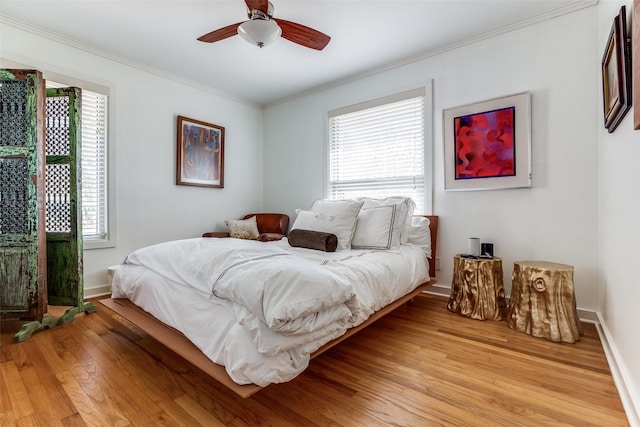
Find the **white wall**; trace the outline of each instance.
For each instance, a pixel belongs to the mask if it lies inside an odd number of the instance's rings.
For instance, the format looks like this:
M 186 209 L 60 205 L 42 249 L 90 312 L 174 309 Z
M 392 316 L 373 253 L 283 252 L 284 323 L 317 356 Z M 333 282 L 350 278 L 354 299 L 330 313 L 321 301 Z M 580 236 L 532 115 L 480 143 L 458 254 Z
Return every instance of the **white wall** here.
M 87 289 L 105 284 L 105 267 L 119 262 L 130 250 L 159 241 L 198 235 L 204 230 L 223 229 L 223 219 L 238 217 L 250 210 L 285 211 L 293 217 L 295 208 L 308 206 L 313 199 L 324 196 L 327 110 L 427 84 L 433 80 L 434 214 L 440 215 L 439 255 L 442 264 L 437 278 L 442 286 L 450 286 L 453 254 L 465 250 L 467 237 L 473 235 L 495 243 L 497 255 L 503 258 L 505 285 L 508 292 L 514 259 L 545 259 L 574 265 L 578 308 L 598 311 L 621 375 L 632 413 L 629 419 L 638 426 L 640 375 L 640 343 L 638 332 L 640 313 L 634 303 L 640 300 L 639 252 L 635 245 L 640 232 L 639 174 L 635 159 L 640 157 L 640 131 L 633 131 L 630 113 L 613 135 L 602 130 L 600 60 L 612 21 L 621 3 L 604 0 L 594 7 L 500 36 L 267 108 L 264 112 L 248 104 L 148 72 L 5 25 L 0 27 L 1 58 L 111 87 L 113 170 L 116 175 L 117 227 L 116 248 L 85 251 L 85 281 Z M 533 138 L 533 188 L 485 192 L 445 192 L 443 182 L 442 109 L 523 91 L 532 92 Z M 226 127 L 225 184 L 224 190 L 175 186 L 175 117 L 177 113 Z
M 60 74 L 110 87 L 110 126 L 111 173 L 115 174 L 117 187 L 114 192 L 116 207 L 116 247 L 107 249 L 84 250 L 85 293 L 106 285 L 106 266 L 117 264 L 132 250 L 158 242 L 201 235 L 204 231 L 225 230 L 224 219 L 240 217 L 250 210 L 259 210 L 262 206 L 262 109 L 228 97 L 108 59 L 86 50 L 48 39 L 9 25 L 1 25 L 1 58 L 38 69 Z M 180 115 L 226 127 L 224 189 L 205 188 L 175 185 L 176 143 L 176 115 Z
M 541 259 L 574 265 L 577 300 L 580 308 L 595 310 L 599 308 L 598 277 L 598 174 L 598 123 L 594 119 L 597 115 L 597 68 L 594 60 L 597 38 L 597 9 L 589 9 L 474 44 L 267 108 L 265 112 L 265 208 L 283 210 L 293 215 L 294 209 L 308 206 L 313 199 L 324 195 L 326 139 L 326 114 L 328 110 L 417 86 L 433 78 L 434 98 L 434 166 L 434 213 L 440 216 L 438 255 L 441 259 L 441 270 L 437 273 L 441 286 L 450 287 L 453 254 L 465 251 L 468 237 L 473 236 L 495 243 L 496 255 L 503 258 L 505 285 L 509 293 L 513 260 Z M 532 92 L 533 140 L 533 188 L 474 192 L 445 192 L 443 174 L 442 109 L 516 93 L 523 91 Z
M 637 161 L 640 156 L 640 131 L 633 131 L 630 113 L 613 135 L 603 129 L 600 68 L 602 53 L 614 18 L 622 3 L 604 0 L 597 6 L 409 64 L 313 93 L 266 109 L 264 139 L 264 185 L 265 209 L 288 212 L 294 218 L 294 209 L 308 206 L 313 199 L 324 196 L 326 145 L 326 115 L 329 110 L 418 86 L 433 78 L 434 106 L 433 213 L 440 216 L 438 255 L 441 259 L 441 269 L 437 275 L 439 286 L 450 287 L 453 255 L 466 250 L 466 238 L 474 235 L 495 243 L 496 254 L 502 257 L 506 291 L 510 292 L 513 260 L 540 259 L 570 264 L 575 267 L 575 286 L 578 308 L 600 312 L 605 346 L 614 356 L 610 361 L 631 425 L 639 425 L 640 397 L 640 309 L 640 251 L 636 248 L 640 235 L 640 176 Z M 522 91 L 532 92 L 533 188 L 474 192 L 444 192 L 442 110 Z
M 600 170 L 599 189 L 600 234 L 602 299 L 601 306 L 602 324 L 611 342 L 621 374 L 624 378 L 628 393 L 633 401 L 626 404 L 632 425 L 640 426 L 640 311 L 637 304 L 640 299 L 640 251 L 638 247 L 640 236 L 640 169 L 638 162 L 640 155 L 640 130 L 633 130 L 633 107 L 627 114 L 614 133 L 609 134 L 602 125 L 602 101 L 599 99 L 598 126 L 600 134 L 599 153 Z M 618 14 L 621 6 L 626 4 L 629 26 L 633 1 L 624 2 L 612 1 L 601 1 L 599 5 L 599 25 L 598 50 L 600 56 L 604 50 L 614 17 Z

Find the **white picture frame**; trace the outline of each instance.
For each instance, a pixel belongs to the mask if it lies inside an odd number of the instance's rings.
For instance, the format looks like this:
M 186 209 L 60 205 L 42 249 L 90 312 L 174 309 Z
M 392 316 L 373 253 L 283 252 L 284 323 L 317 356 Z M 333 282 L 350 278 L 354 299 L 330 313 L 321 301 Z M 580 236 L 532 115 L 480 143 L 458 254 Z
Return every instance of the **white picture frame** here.
M 492 190 L 514 188 L 526 188 L 532 186 L 531 158 L 531 96 L 529 91 L 443 110 L 443 119 L 445 191 L 459 191 Z

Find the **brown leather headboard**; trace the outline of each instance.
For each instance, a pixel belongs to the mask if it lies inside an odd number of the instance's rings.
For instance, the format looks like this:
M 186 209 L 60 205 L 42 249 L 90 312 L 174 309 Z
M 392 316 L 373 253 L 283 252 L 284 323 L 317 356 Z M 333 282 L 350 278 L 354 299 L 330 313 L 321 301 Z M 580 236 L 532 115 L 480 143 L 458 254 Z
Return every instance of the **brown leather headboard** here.
M 430 228 L 431 242 L 431 258 L 428 259 L 429 267 L 429 274 L 432 279 L 436 277 L 436 266 L 437 244 L 437 236 L 438 224 L 439 216 L 425 215 L 429 219 L 430 223 L 429 228 Z
M 289 221 L 289 216 L 285 214 L 275 213 L 253 213 L 245 215 L 243 219 L 247 219 L 256 216 L 257 227 L 260 233 L 276 233 L 286 235 L 287 233 Z

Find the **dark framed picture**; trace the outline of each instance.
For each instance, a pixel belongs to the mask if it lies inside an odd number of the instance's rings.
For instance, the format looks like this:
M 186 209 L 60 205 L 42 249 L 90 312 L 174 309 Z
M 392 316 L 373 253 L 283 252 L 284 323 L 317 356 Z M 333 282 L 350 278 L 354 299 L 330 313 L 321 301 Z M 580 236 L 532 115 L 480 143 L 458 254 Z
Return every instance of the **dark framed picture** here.
M 186 185 L 219 188 L 224 188 L 224 144 L 225 128 L 197 120 L 187 118 L 182 116 L 177 116 L 177 158 L 176 185 Z
M 632 22 L 633 32 L 632 40 L 633 52 L 632 56 L 633 64 L 633 82 L 634 80 L 633 89 L 634 93 L 633 97 L 634 107 L 634 130 L 640 130 L 640 0 L 634 0 L 633 7 L 633 13 Z
M 443 119 L 444 126 L 445 182 L 445 190 L 484 190 L 531 187 L 531 145 L 530 94 L 526 92 L 468 105 L 444 110 Z
M 618 15 L 615 17 L 605 49 L 602 60 L 603 101 L 604 125 L 610 134 L 615 130 L 631 106 L 631 86 L 630 49 L 626 27 L 626 7 L 622 6 Z

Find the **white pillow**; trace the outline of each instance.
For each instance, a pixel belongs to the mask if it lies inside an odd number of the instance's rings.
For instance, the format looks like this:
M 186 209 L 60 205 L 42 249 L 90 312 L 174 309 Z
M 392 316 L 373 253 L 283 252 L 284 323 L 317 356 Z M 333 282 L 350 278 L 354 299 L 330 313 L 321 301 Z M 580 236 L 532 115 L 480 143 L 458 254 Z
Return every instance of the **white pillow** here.
M 225 223 L 229 230 L 230 237 L 242 239 L 247 239 L 254 240 L 258 238 L 260 234 L 257 225 L 257 220 L 255 216 L 253 216 L 245 220 L 226 220 Z
M 354 231 L 356 223 L 356 219 L 363 202 L 352 200 L 316 200 L 311 207 L 309 211 L 299 211 L 292 228 L 305 229 L 326 232 L 335 234 L 338 239 L 338 250 L 343 249 L 347 249 L 351 247 L 351 241 Z M 307 214 L 302 212 L 310 212 L 314 215 Z
M 364 202 L 362 208 L 365 209 L 382 206 L 395 206 L 396 208 L 393 229 L 392 241 L 391 245 L 395 246 L 406 243 L 413 213 L 415 208 L 415 204 L 411 198 L 402 196 L 394 196 L 381 199 L 376 199 L 364 197 L 357 199 Z
M 298 209 L 296 212 L 296 218 L 292 226 L 291 225 L 291 230 L 295 229 L 299 229 L 317 231 L 325 231 L 329 226 L 323 218 L 318 218 L 314 212 L 303 210 Z
M 355 249 L 388 249 L 391 247 L 394 219 L 396 210 L 396 206 L 382 206 L 374 208 L 361 209 L 357 217 L 356 228 L 352 240 L 351 246 Z
M 430 222 L 428 218 L 421 216 L 412 217 L 411 225 L 409 230 L 407 243 L 420 246 L 427 257 L 431 258 L 432 254 L 430 229 L 429 228 Z

